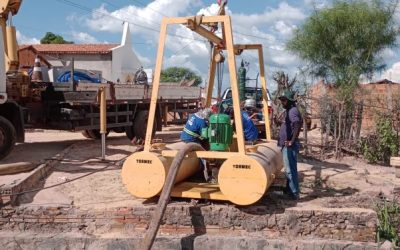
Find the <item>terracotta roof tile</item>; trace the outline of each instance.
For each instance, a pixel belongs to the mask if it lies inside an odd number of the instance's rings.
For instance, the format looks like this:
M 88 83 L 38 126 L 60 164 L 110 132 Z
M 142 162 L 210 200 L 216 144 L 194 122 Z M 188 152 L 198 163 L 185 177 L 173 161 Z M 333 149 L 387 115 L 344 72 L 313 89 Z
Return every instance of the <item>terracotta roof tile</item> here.
M 67 54 L 106 54 L 110 53 L 112 48 L 119 46 L 119 44 L 34 44 L 32 45 L 20 45 L 19 50 L 25 49 L 31 47 L 38 52 L 42 54 L 56 54 L 60 53 Z

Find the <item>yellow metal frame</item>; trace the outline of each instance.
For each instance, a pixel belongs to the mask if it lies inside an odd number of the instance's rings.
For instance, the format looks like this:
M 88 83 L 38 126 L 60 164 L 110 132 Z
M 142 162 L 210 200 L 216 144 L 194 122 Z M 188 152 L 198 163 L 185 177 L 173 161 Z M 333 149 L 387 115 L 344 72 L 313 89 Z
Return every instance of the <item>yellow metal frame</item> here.
M 13 16 L 17 14 L 19 10 L 23 0 L 0 0 L 0 26 L 2 31 L 4 47 L 5 60 L 6 72 L 11 71 L 17 71 L 19 64 L 18 57 L 17 53 L 18 47 L 16 36 L 16 30 L 14 26 L 7 26 L 7 22 L 10 14 Z
M 231 20 L 230 16 L 222 15 L 217 16 L 212 16 L 167 18 L 163 18 L 161 26 L 153 84 L 148 121 L 145 140 L 144 151 L 149 152 L 151 148 L 153 126 L 154 122 L 160 83 L 160 78 L 164 53 L 167 30 L 168 25 L 177 24 L 186 25 L 188 28 L 206 38 L 214 44 L 212 54 L 207 90 L 206 107 L 211 105 L 211 100 L 214 83 L 216 64 L 214 57 L 221 50 L 227 50 L 228 67 L 230 75 L 236 132 L 238 148 L 238 152 L 196 152 L 196 155 L 200 158 L 226 159 L 231 156 L 236 155 L 246 155 L 246 150 L 245 145 L 238 87 L 237 79 L 235 55 L 241 54 L 243 50 L 258 50 L 261 84 L 263 96 L 263 112 L 265 117 L 266 135 L 268 141 L 271 141 L 271 136 L 269 120 L 267 89 L 264 66 L 263 51 L 261 44 L 245 45 L 234 45 L 233 40 Z M 216 23 L 220 23 L 222 28 L 222 39 L 214 33 L 204 28 L 201 24 L 207 25 L 211 25 Z M 177 152 L 172 150 L 163 150 L 162 155 L 170 157 L 174 157 Z

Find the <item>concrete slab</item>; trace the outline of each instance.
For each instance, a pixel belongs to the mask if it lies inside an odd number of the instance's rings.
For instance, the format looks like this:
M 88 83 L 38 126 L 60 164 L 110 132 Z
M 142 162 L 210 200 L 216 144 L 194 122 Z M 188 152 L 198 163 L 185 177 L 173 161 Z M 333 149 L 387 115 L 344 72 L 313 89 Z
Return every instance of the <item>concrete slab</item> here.
M 365 250 L 371 250 L 379 248 L 376 243 L 367 243 L 346 241 L 324 240 L 317 240 L 313 239 L 303 240 L 289 240 L 284 238 L 272 239 L 261 237 L 219 236 L 215 236 L 207 235 L 191 235 L 169 236 L 162 236 L 157 238 L 152 249 L 156 250 L 160 249 L 165 250 L 188 249 L 207 250 L 211 249 L 232 250 L 263 249 L 263 250 L 298 249 L 331 250 L 338 249 Z M 73 233 L 51 234 L 17 233 L 12 232 L 0 232 L 0 244 L 6 249 L 15 249 L 19 248 L 26 249 L 94 249 L 98 250 L 107 249 L 125 249 L 129 250 L 140 249 L 140 244 L 142 237 L 138 235 L 129 237 L 125 236 L 107 236 L 100 238 L 95 237 L 77 232 Z
M 358 159 L 346 158 L 341 162 L 332 161 L 321 161 L 303 158 L 299 163 L 299 171 L 301 182 L 301 199 L 297 202 L 287 200 L 281 192 L 271 190 L 257 205 L 246 207 L 235 206 L 226 202 L 218 202 L 202 201 L 192 202 L 188 200 L 172 199 L 161 227 L 161 233 L 175 235 L 183 233 L 190 234 L 210 234 L 249 235 L 255 233 L 268 238 L 277 238 L 281 237 L 349 240 L 354 241 L 374 242 L 377 219 L 374 209 L 375 203 L 383 195 L 389 198 L 394 195 L 393 187 L 398 186 L 398 179 L 394 177 L 393 169 L 365 164 Z M 127 192 L 122 183 L 120 175 L 121 169 L 113 163 L 118 161 L 135 150 L 125 137 L 113 137 L 107 140 L 107 158 L 110 163 L 99 163 L 98 158 L 101 151 L 99 142 L 87 140 L 81 141 L 74 147 L 55 165 L 47 178 L 37 183 L 36 187 L 47 187 L 60 184 L 56 187 L 20 196 L 20 207 L 2 208 L 2 229 L 42 232 L 61 232 L 77 230 L 100 237 L 110 233 L 124 234 L 132 231 L 142 233 L 146 228 L 158 199 L 145 200 L 136 199 Z M 179 132 L 163 132 L 156 137 L 171 141 L 178 140 Z

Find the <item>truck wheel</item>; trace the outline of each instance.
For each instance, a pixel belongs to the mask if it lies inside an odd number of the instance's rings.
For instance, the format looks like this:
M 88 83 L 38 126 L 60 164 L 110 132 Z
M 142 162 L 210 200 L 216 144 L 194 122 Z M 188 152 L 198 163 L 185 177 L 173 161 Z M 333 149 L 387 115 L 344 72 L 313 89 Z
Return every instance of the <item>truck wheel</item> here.
M 84 130 L 81 132 L 84 137 L 90 139 L 91 139 L 91 135 L 90 137 L 88 130 Z
M 13 125 L 10 121 L 5 118 L 0 116 L 0 159 L 2 159 L 6 157 L 12 150 L 15 144 L 16 140 L 16 131 Z
M 82 132 L 82 135 L 87 138 L 92 139 L 101 139 L 101 135 L 100 130 L 96 129 L 92 129 L 94 130 L 86 130 Z M 106 137 L 109 133 L 109 130 L 107 130 Z
M 132 125 L 133 126 L 129 126 L 125 127 L 125 131 L 126 135 L 127 136 L 129 140 L 133 140 L 133 139 L 135 136 L 134 130 L 134 126 Z
M 113 128 L 112 131 L 116 133 L 121 133 L 125 132 L 125 128 L 123 127 L 115 127 L 117 128 Z
M 145 139 L 146 132 L 149 113 L 147 110 L 141 110 L 143 111 L 139 111 L 134 121 L 133 128 L 134 135 L 139 139 Z M 154 119 L 153 129 L 152 136 L 155 134 L 157 126 L 157 119 Z

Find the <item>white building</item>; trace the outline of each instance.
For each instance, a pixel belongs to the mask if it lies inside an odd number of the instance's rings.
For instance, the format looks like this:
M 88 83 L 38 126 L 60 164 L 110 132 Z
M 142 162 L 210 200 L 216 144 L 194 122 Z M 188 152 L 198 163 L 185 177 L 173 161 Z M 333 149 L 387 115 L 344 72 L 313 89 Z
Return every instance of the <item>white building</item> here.
M 19 49 L 19 58 L 21 67 L 26 68 L 32 68 L 34 63 L 34 58 L 38 55 L 42 62 L 42 66 L 46 66 L 50 68 L 56 68 L 63 67 L 63 71 L 67 71 L 71 69 L 71 61 L 74 60 L 74 68 L 91 71 L 100 71 L 103 79 L 115 82 L 132 82 L 134 74 L 142 65 L 132 48 L 130 29 L 128 23 L 124 23 L 121 44 L 47 44 L 21 45 Z

